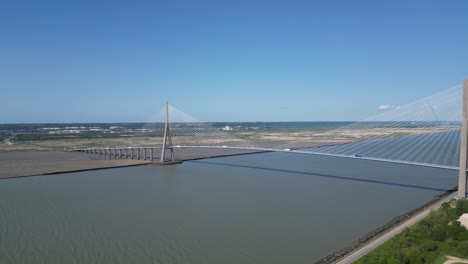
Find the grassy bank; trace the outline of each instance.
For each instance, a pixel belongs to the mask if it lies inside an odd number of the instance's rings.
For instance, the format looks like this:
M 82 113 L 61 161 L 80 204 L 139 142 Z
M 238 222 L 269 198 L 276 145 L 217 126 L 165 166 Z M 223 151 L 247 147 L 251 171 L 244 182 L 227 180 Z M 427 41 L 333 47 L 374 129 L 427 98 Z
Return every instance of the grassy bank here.
M 448 203 L 444 203 L 441 208 L 433 212 L 428 216 L 413 226 L 405 230 L 368 254 L 354 262 L 357 264 L 392 264 L 409 263 L 413 264 L 422 263 L 443 263 L 448 255 L 463 258 L 468 258 L 468 231 L 456 220 L 464 213 L 468 213 L 468 200 L 454 201 Z

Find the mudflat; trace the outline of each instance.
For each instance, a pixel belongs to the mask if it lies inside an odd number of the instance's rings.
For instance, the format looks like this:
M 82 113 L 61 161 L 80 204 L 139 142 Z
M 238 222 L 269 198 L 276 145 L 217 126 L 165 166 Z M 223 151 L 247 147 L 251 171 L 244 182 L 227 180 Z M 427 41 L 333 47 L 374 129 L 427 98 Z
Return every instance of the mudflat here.
M 46 151 L 32 151 L 28 152 L 0 152 L 0 178 L 8 178 L 28 176 L 48 174 L 83 170 L 98 169 L 102 168 L 126 166 L 144 164 L 148 163 L 147 161 L 139 160 L 111 159 L 106 156 L 90 155 L 90 154 L 74 152 Z
M 150 164 L 149 157 L 145 160 L 119 158 L 102 155 L 93 154 L 69 151 L 12 151 L 10 152 L 0 152 L 0 179 L 49 174 L 87 170 L 110 168 Z M 242 150 L 206 149 L 175 149 L 175 155 L 178 160 L 190 160 L 214 157 L 238 155 L 253 153 L 258 153 L 259 151 Z M 155 163 L 160 157 L 154 156 Z

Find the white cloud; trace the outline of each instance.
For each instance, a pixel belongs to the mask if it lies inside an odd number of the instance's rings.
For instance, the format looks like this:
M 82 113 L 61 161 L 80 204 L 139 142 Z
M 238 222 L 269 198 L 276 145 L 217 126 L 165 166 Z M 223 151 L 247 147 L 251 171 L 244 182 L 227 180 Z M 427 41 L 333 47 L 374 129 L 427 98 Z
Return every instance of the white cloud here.
M 398 106 L 394 105 L 382 105 L 378 106 L 378 109 L 381 110 L 389 110 L 399 108 Z

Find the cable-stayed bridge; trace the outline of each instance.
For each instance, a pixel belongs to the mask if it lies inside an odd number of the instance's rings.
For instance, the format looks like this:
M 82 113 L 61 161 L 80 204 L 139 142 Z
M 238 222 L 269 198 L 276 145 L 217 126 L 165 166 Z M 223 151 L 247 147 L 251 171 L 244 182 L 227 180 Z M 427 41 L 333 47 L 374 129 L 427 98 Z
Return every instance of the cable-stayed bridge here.
M 78 149 L 82 151 L 111 155 L 115 157 L 154 159 L 155 151 L 162 154 L 158 157 L 160 162 L 175 162 L 174 149 L 201 149 L 273 151 L 345 157 L 441 168 L 460 170 L 459 195 L 465 197 L 466 193 L 467 124 L 468 94 L 468 79 L 464 83 L 444 91 L 406 105 L 398 107 L 365 120 L 329 130 L 302 129 L 304 130 L 263 132 L 257 128 L 245 127 L 234 129 L 230 127 L 215 127 L 212 123 L 200 122 L 169 104 L 164 108 L 165 122 L 159 139 L 155 138 L 155 145 L 129 148 Z M 166 158 L 168 152 L 171 158 Z

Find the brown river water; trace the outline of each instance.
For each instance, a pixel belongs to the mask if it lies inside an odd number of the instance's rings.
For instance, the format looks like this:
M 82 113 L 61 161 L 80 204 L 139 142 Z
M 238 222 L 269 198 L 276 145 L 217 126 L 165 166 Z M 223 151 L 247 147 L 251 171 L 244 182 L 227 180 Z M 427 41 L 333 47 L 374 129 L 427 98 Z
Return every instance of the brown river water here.
M 13 179 L 0 180 L 0 263 L 312 263 L 389 221 L 396 216 L 415 208 L 457 184 L 457 172 L 448 170 L 363 160 L 288 153 L 264 153 L 185 162 L 179 165 L 160 167 L 148 165 L 143 166 Z

